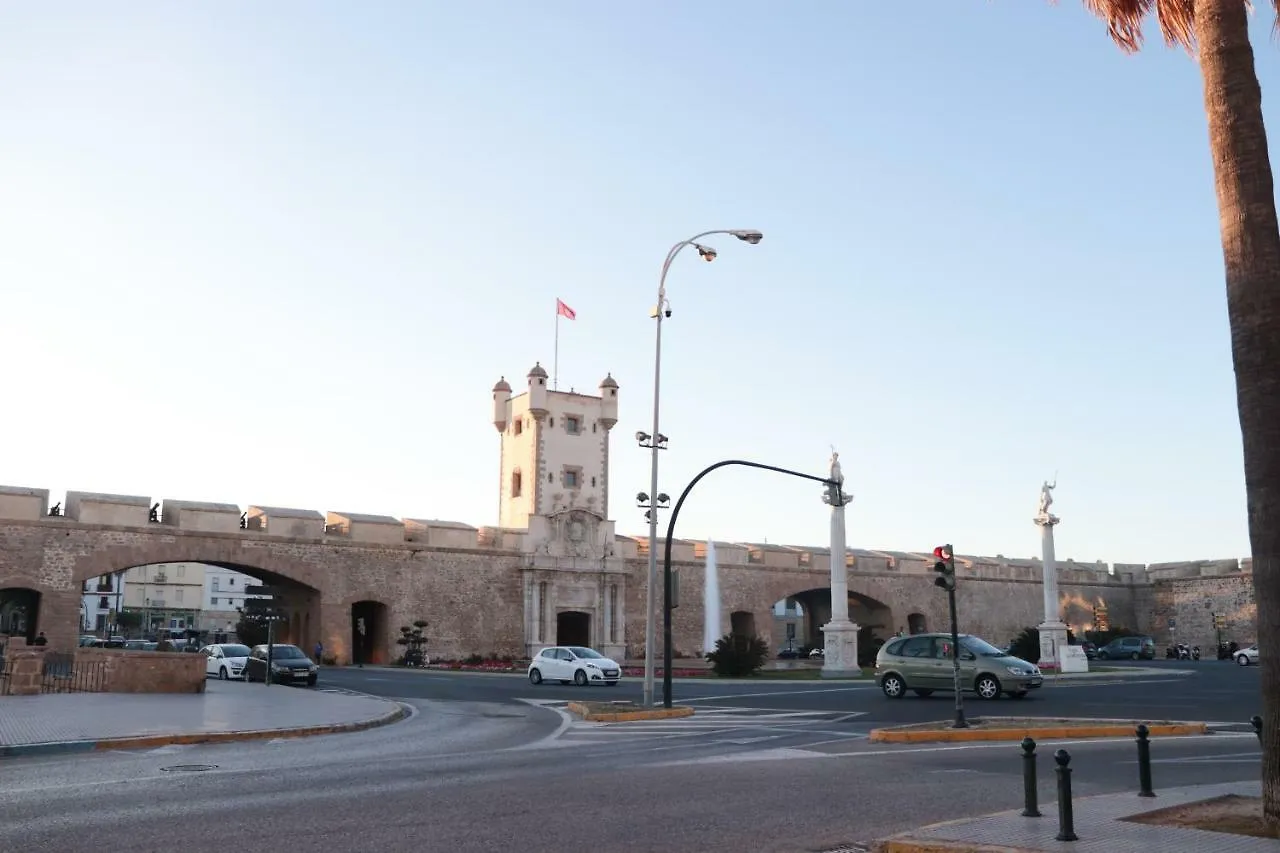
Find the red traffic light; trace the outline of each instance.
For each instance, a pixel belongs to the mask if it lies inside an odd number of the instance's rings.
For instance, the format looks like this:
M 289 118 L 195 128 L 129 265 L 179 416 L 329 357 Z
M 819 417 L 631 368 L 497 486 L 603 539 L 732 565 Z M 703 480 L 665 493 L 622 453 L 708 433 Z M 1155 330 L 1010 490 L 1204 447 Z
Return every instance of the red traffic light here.
M 952 556 L 947 546 L 938 546 L 933 551 L 933 555 L 940 560 L 950 560 Z

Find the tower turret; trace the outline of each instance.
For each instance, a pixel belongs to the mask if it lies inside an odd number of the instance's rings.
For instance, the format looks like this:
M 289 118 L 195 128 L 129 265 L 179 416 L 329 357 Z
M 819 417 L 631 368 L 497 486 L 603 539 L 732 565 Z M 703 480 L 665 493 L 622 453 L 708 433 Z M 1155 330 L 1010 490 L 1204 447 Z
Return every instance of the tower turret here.
M 618 402 L 617 398 L 618 384 L 609 373 L 600 383 L 599 388 L 601 399 L 601 414 L 600 421 L 605 430 L 610 430 L 618 421 Z
M 548 374 L 538 361 L 529 372 L 528 376 L 529 388 L 529 411 L 537 420 L 547 415 L 547 384 Z
M 493 388 L 494 417 L 493 422 L 497 430 L 501 433 L 506 430 L 508 423 L 508 415 L 511 396 L 511 387 L 503 376 Z

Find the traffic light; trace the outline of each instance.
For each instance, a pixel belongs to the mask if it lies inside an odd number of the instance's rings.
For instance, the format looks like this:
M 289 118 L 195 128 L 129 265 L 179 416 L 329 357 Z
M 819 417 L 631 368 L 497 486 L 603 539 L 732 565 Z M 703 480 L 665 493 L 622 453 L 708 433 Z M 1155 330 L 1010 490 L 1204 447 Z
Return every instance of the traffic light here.
M 954 563 L 954 556 L 950 544 L 934 548 L 933 553 L 937 561 L 934 566 L 934 571 L 939 573 L 939 577 L 935 578 L 935 585 L 950 592 L 956 589 L 956 579 Z

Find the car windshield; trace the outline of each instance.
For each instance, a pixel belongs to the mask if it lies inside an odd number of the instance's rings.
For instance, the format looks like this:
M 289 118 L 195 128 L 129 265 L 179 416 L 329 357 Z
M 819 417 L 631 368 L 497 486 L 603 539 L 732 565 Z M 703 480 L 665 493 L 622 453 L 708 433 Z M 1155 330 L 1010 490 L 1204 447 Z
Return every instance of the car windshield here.
M 972 652 L 976 655 L 986 657 L 1007 657 L 1008 653 L 979 638 L 970 636 L 961 639 L 961 645 L 966 649 Z
M 604 657 L 592 649 L 582 647 L 568 647 L 570 652 L 572 652 L 576 657 L 586 659 L 601 659 Z
M 250 651 L 249 647 L 242 645 L 236 645 L 222 645 L 221 648 L 224 656 L 232 658 L 237 657 L 246 657 L 250 655 Z
M 271 647 L 271 655 L 273 659 L 281 660 L 286 659 L 303 659 L 307 656 L 296 646 L 286 645 L 275 645 Z

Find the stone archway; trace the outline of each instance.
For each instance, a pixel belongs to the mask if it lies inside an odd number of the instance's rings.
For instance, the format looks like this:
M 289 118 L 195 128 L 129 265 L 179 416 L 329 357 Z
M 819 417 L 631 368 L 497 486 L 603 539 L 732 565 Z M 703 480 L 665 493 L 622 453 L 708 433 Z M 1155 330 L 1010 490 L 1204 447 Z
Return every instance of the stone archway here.
M 909 634 L 915 634 L 928 633 L 928 623 L 927 618 L 923 613 L 913 612 L 908 615 L 907 620 L 907 630 Z
M 881 601 L 851 590 L 849 594 L 849 617 L 860 626 L 859 637 L 859 658 L 866 658 L 868 648 L 876 648 L 897 631 L 891 609 Z M 820 587 L 798 592 L 787 596 L 786 600 L 798 602 L 799 615 L 802 619 L 802 632 L 799 622 L 796 630 L 797 641 L 810 648 L 823 648 L 824 636 L 820 628 L 831 620 L 832 609 L 830 587 Z
M 355 602 L 350 606 L 351 624 L 350 641 L 353 661 L 358 664 L 386 664 L 391 662 L 391 652 L 389 647 L 390 615 L 387 605 L 379 601 L 366 599 Z
M 558 612 L 556 616 L 556 644 L 562 646 L 579 646 L 590 647 L 591 643 L 590 629 L 592 620 L 590 614 L 580 611 L 569 610 Z
M 7 587 L 0 589 L 0 638 L 7 638 L 27 644 L 33 644 L 40 631 L 40 622 L 41 592 L 27 587 Z

